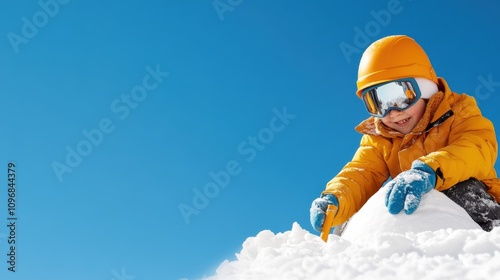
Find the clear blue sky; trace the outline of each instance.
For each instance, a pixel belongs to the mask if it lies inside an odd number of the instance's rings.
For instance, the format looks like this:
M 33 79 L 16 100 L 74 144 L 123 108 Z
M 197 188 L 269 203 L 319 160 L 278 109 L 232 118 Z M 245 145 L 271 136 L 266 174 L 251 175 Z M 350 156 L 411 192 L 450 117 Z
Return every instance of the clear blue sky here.
M 110 1 L 42 0 L 3 4 L 0 10 L 0 75 L 2 131 L 0 173 L 4 180 L 0 198 L 0 279 L 70 279 L 74 280 L 103 279 L 193 279 L 210 274 L 225 259 L 233 259 L 245 239 L 267 229 L 277 232 L 290 230 L 294 220 L 309 231 L 309 207 L 327 183 L 353 155 L 361 136 L 352 129 L 368 115 L 354 93 L 358 63 L 361 53 L 368 44 L 385 35 L 404 34 L 412 36 L 425 48 L 439 76 L 445 77 L 454 91 L 475 94 L 484 114 L 500 127 L 500 72 L 498 3 L 492 0 L 466 5 L 451 1 L 411 0 L 369 1 L 258 1 L 236 0 L 205 1 L 181 0 Z M 10 161 L 16 163 L 16 273 L 8 272 L 7 165 Z

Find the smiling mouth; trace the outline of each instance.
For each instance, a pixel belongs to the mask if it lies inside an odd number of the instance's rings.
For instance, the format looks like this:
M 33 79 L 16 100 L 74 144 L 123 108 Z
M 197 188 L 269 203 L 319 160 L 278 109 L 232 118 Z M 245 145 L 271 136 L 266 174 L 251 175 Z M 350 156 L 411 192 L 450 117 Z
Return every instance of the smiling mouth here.
M 410 118 L 407 118 L 400 121 L 394 123 L 399 125 L 407 123 Z

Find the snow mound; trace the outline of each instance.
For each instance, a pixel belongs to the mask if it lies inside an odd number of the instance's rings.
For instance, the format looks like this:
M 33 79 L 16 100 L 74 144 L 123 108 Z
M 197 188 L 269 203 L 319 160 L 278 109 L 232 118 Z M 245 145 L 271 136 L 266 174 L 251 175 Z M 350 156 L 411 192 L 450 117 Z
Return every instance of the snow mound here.
M 484 232 L 472 221 L 464 211 L 439 192 L 433 191 L 425 196 L 416 212 L 411 215 L 402 214 L 394 215 L 387 213 L 384 203 L 380 201 L 381 193 L 372 198 L 351 221 L 342 238 L 331 234 L 327 243 L 323 242 L 317 234 L 313 234 L 301 228 L 297 222 L 293 224 L 291 231 L 276 234 L 268 230 L 261 231 L 257 236 L 248 238 L 243 244 L 241 252 L 236 255 L 236 260 L 223 262 L 218 268 L 215 275 L 204 279 L 211 280 L 321 279 L 500 279 L 500 226 L 489 232 Z
M 383 188 L 368 200 L 361 210 L 352 217 L 342 236 L 344 238 L 353 242 L 369 241 L 374 237 L 388 233 L 397 233 L 404 234 L 409 232 L 416 233 L 428 231 L 436 231 L 442 229 L 482 229 L 470 217 L 465 210 L 452 201 L 445 195 L 437 190 L 433 190 L 423 196 L 420 205 L 414 213 L 410 215 L 405 214 L 404 211 L 396 215 L 389 214 L 385 205 L 385 196 L 387 189 Z
M 234 261 L 224 261 L 216 271 L 216 275 L 204 279 L 207 280 L 225 280 L 330 279 L 474 279 L 500 279 L 500 227 L 488 233 L 481 230 L 461 230 L 443 229 L 433 232 L 429 231 L 421 233 L 389 233 L 374 237 L 371 242 L 354 243 L 333 234 L 326 244 L 316 235 L 310 233 L 294 223 L 291 231 L 275 234 L 268 230 L 261 231 L 257 236 L 248 238 L 243 244 L 243 248 Z

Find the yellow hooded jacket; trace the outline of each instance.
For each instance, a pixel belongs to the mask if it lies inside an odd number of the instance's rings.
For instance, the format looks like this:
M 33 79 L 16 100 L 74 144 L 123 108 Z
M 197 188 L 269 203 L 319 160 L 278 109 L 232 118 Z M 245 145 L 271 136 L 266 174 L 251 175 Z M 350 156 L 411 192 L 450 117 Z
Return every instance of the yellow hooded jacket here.
M 412 131 L 406 135 L 385 126 L 379 118 L 370 117 L 357 126 L 356 130 L 363 134 L 360 145 L 353 158 L 327 185 L 323 194 L 333 194 L 338 198 L 339 206 L 337 214 L 334 220 L 334 227 L 346 221 L 363 206 L 372 195 L 379 190 L 387 179 L 396 177 L 399 173 L 410 169 L 413 161 L 418 159 L 430 166 L 436 173 L 436 189 L 442 191 L 472 177 L 479 179 L 487 185 L 487 191 L 500 203 L 500 181 L 497 177 L 494 167 L 497 156 L 497 150 L 498 146 L 493 124 L 487 118 L 483 117 L 473 97 L 463 94 L 452 92 L 443 78 L 438 78 L 441 91 L 433 95 L 427 102 L 425 113 Z

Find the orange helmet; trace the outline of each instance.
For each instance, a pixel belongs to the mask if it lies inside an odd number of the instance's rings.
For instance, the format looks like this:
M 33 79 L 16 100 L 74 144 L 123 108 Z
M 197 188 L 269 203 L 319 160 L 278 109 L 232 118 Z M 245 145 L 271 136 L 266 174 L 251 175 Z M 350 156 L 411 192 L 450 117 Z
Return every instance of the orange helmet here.
M 368 87 L 381 83 L 401 78 L 416 77 L 426 78 L 438 84 L 437 77 L 428 57 L 422 47 L 410 37 L 403 35 L 388 36 L 374 42 L 366 49 L 361 58 L 358 71 L 357 92 L 358 97 L 361 97 L 362 90 Z

